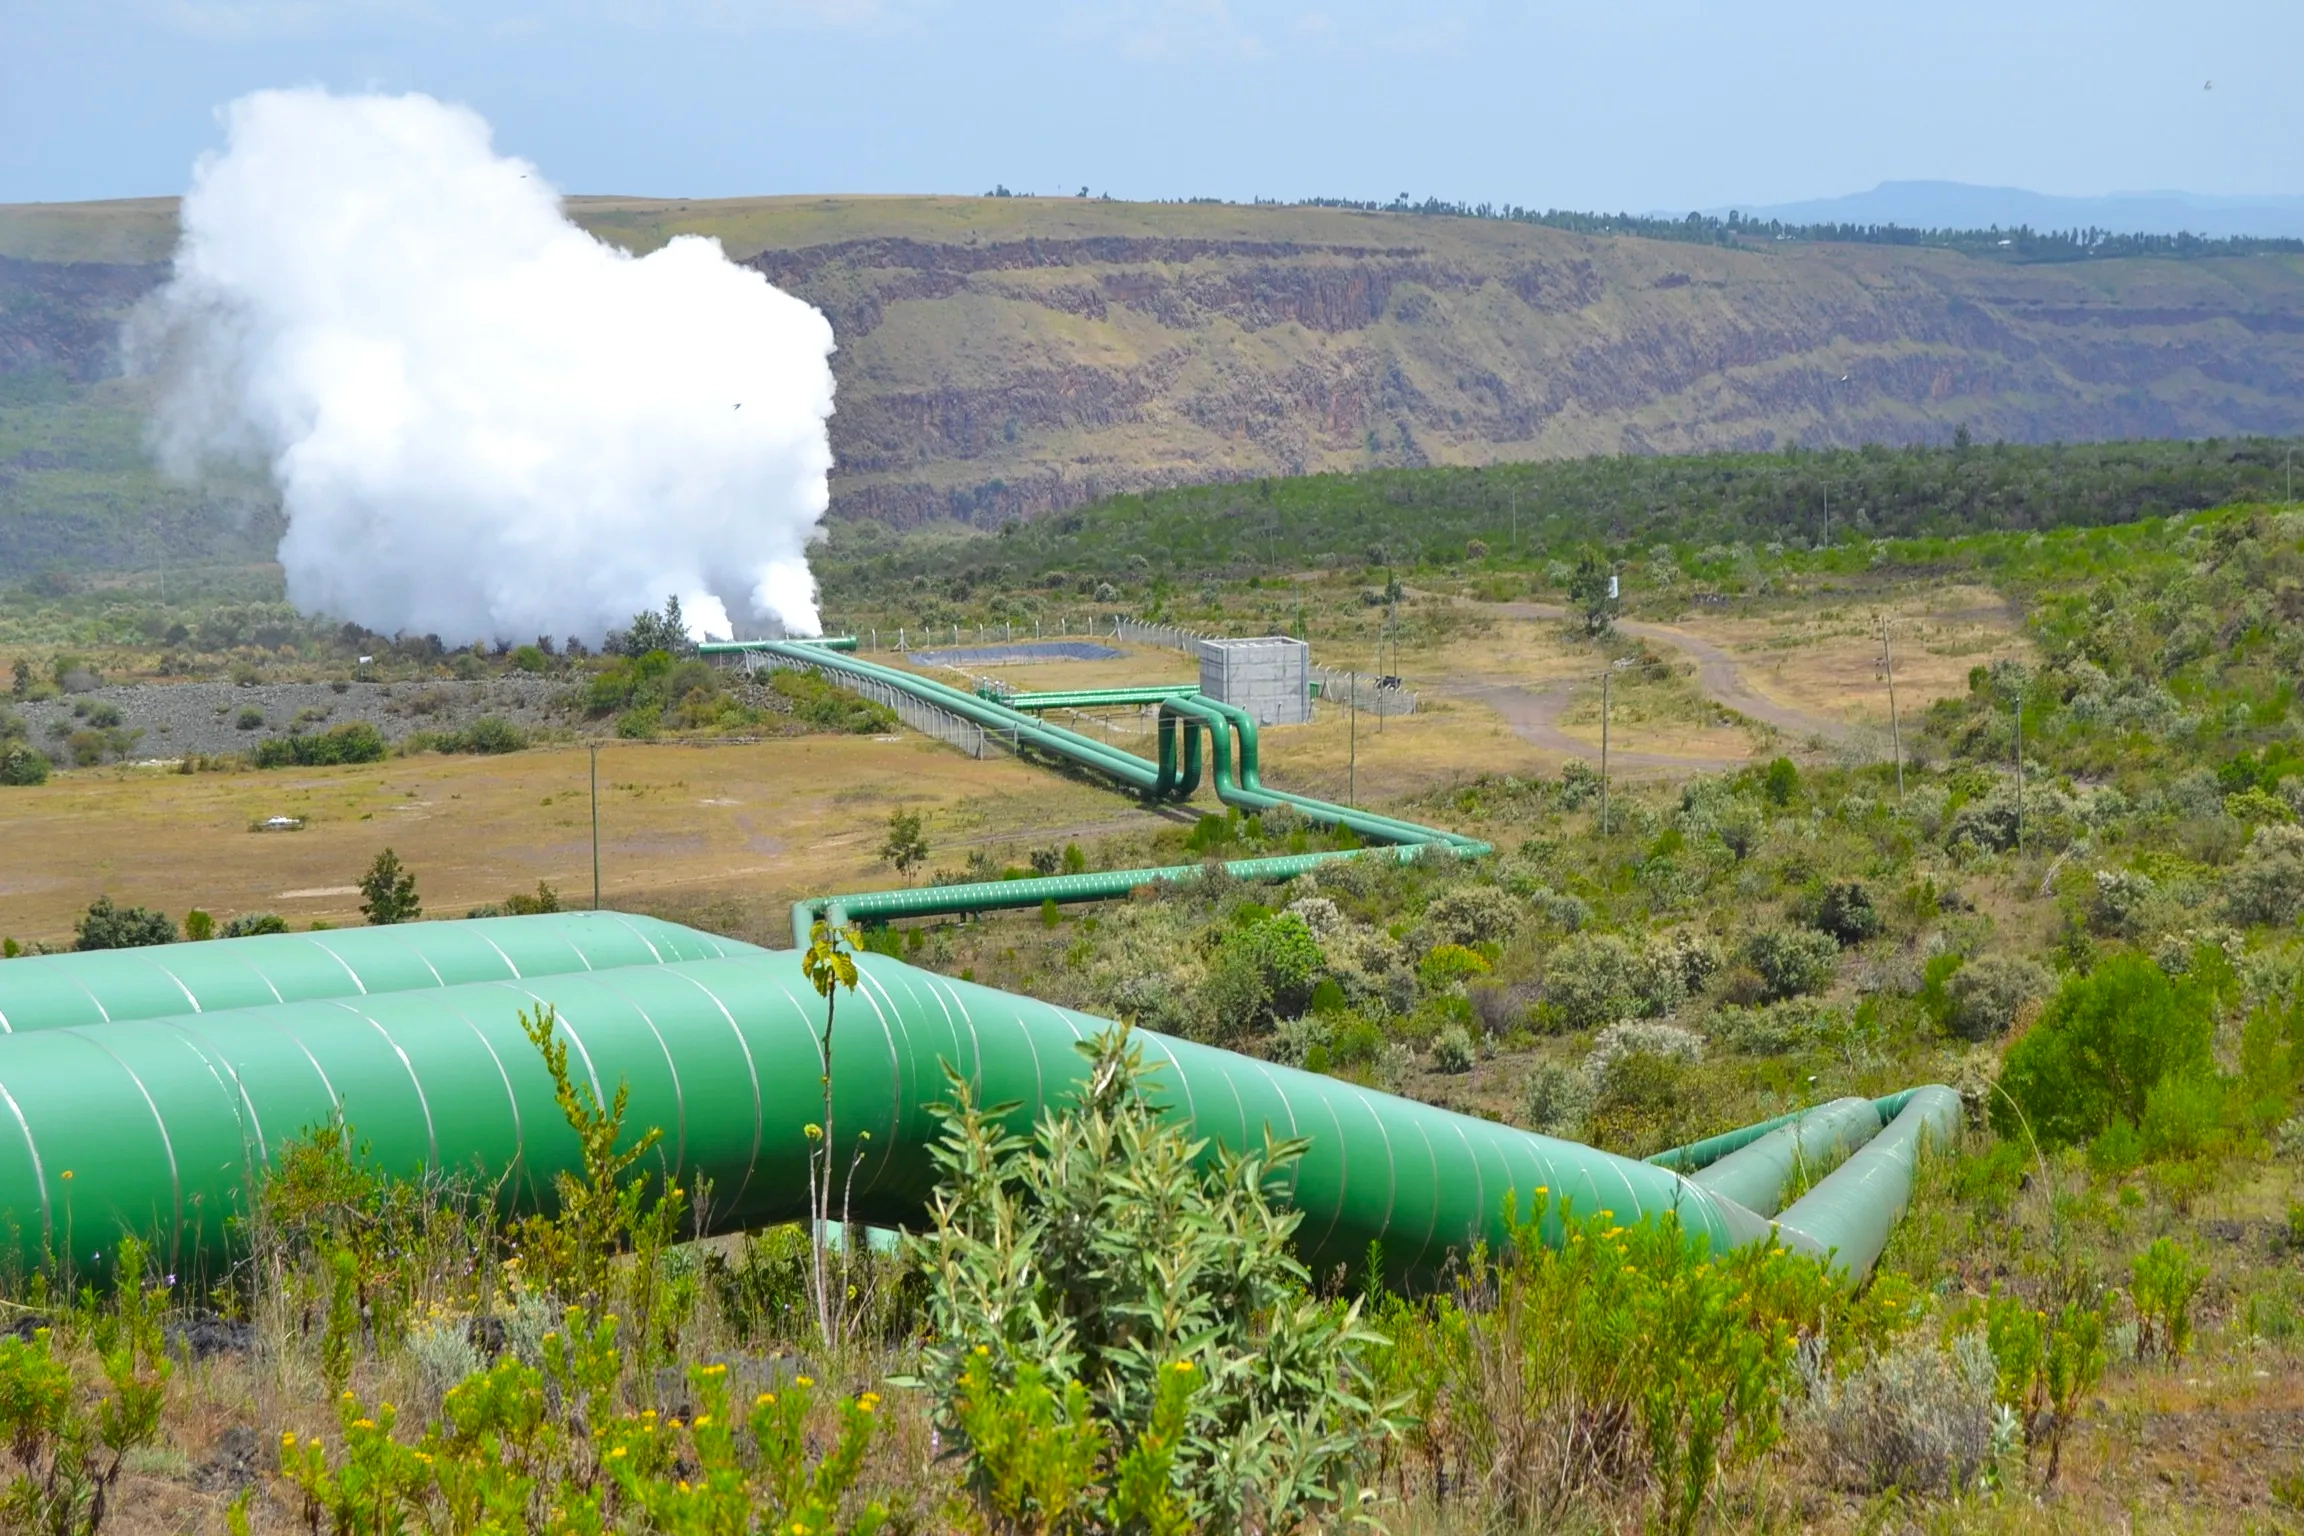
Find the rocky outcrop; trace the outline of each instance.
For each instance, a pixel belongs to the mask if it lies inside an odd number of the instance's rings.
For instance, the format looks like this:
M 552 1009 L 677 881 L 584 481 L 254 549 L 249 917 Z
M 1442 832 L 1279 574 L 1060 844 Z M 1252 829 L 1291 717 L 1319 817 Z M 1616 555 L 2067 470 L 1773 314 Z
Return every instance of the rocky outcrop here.
M 906 523 L 946 517 L 984 523 L 1041 515 L 1119 490 L 1385 464 L 1947 439 L 1962 424 L 1978 437 L 2031 441 L 2304 431 L 2304 259 L 2279 256 L 2029 265 L 1905 247 L 1793 245 L 1721 249 L 1460 219 L 1310 209 L 1104 204 L 1062 200 L 814 198 L 715 204 L 577 204 L 605 235 L 644 248 L 680 232 L 718 233 L 731 253 L 828 313 L 837 334 L 834 512 Z M 0 376 L 41 367 L 92 380 L 114 366 L 118 315 L 163 269 L 0 259 Z

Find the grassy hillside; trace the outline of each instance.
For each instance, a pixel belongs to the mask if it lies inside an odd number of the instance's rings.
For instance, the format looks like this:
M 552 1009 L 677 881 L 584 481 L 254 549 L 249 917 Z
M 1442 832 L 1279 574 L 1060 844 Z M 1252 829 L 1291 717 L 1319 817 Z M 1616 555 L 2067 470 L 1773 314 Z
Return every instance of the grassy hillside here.
M 681 233 L 705 233 L 832 316 L 839 339 L 834 508 L 902 523 L 952 518 L 989 525 L 1147 488 L 1274 475 L 1603 455 L 1945 442 L 1965 423 L 1980 442 L 2231 436 L 2296 431 L 2304 407 L 2304 256 L 2276 253 L 2036 264 L 1941 249 L 1811 243 L 1707 245 L 1394 211 L 1005 198 L 821 197 L 689 202 L 577 197 L 571 212 L 603 236 L 643 251 Z M 134 439 L 141 403 L 94 386 L 114 369 L 116 318 L 159 277 L 172 236 L 172 204 L 144 202 L 0 208 L 0 424 L 12 444 L 0 453 L 0 508 L 31 517 L 0 536 L 0 569 L 111 561 L 124 540 L 98 525 L 166 495 L 132 466 L 103 467 L 100 504 L 47 481 L 54 439 Z

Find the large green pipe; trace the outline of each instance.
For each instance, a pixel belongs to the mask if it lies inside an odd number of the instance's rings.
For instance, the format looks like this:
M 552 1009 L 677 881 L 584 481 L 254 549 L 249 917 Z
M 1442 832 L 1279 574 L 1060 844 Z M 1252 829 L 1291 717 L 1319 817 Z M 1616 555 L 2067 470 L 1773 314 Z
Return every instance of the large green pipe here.
M 1061 708 L 1076 709 L 1132 707 L 1159 703 L 1171 697 L 1197 695 L 1201 690 L 1194 684 L 1148 685 L 1100 689 L 1029 691 L 1007 695 L 999 701 L 1019 711 L 1036 711 Z
M 1144 885 L 1185 884 L 1205 877 L 1205 865 L 1147 867 L 1010 880 L 902 888 L 801 899 L 791 911 L 796 946 L 808 943 L 815 921 L 880 923 L 905 918 L 1036 908 L 1051 900 L 1061 905 L 1122 899 Z M 1222 867 L 1230 877 L 1249 882 L 1285 882 L 1332 862 L 1370 856 L 1406 861 L 1421 856 L 1422 848 L 1385 847 L 1372 849 L 1340 850 L 1227 861 Z
M 1784 1230 L 1796 1231 L 1830 1254 L 1846 1274 L 1859 1279 L 1869 1274 L 1912 1197 L 1920 1157 L 1928 1146 L 1945 1147 L 1957 1136 L 1964 1116 L 1961 1100 L 1953 1090 L 1938 1084 L 1909 1089 L 1877 1104 L 1897 1104 L 1883 1129 L 1778 1218 Z
M 0 1031 L 19 1032 L 298 1001 L 721 957 L 756 952 L 756 947 L 644 916 L 588 911 L 510 918 L 425 922 L 59 955 L 0 965 Z
M 706 1227 L 725 1231 L 804 1216 L 809 1123 L 821 1120 L 817 1035 L 823 1008 L 790 951 L 33 1031 L 0 1040 L 0 1219 L 23 1266 L 65 1253 L 75 1268 L 100 1267 L 125 1232 L 151 1238 L 176 1272 L 208 1270 L 227 1257 L 251 1181 L 290 1138 L 343 1117 L 386 1171 L 472 1175 L 517 1212 L 547 1205 L 555 1173 L 575 1168 L 578 1150 L 519 1022 L 522 1010 L 552 1005 L 571 1044 L 572 1070 L 603 1094 L 630 1085 L 629 1125 L 661 1127 L 659 1171 L 707 1194 Z M 1429 1284 L 1451 1251 L 1502 1237 L 1508 1196 L 1525 1212 L 1539 1189 L 1623 1221 L 1666 1210 L 1718 1245 L 1766 1236 L 1766 1223 L 1663 1169 L 1226 1052 L 1145 1033 L 1147 1054 L 1167 1063 L 1161 1092 L 1197 1133 L 1233 1149 L 1258 1144 L 1265 1132 L 1311 1140 L 1285 1191 L 1305 1216 L 1298 1248 L 1318 1273 L 1358 1267 L 1376 1242 L 1396 1283 Z M 916 1224 L 935 1178 L 930 1156 L 947 1061 L 975 1080 L 986 1103 L 1015 1101 L 1019 1125 L 1066 1100 L 1084 1069 L 1073 1043 L 1108 1026 L 1095 1018 L 863 955 L 858 992 L 841 998 L 835 1058 L 840 1163 L 861 1152 L 853 1216 L 872 1225 Z
M 1692 1176 L 1693 1183 L 1762 1215 L 1775 1215 L 1783 1205 L 1783 1192 L 1795 1174 L 1837 1165 L 1879 1132 L 1883 1121 L 1873 1101 L 1852 1096 L 1821 1105 L 1706 1166 Z

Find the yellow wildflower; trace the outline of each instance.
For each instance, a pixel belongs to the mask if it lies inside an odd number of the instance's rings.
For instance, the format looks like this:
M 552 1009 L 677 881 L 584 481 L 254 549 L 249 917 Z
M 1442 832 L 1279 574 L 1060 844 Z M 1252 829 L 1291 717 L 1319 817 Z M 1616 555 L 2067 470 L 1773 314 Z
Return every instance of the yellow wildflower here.
M 795 1377 L 795 1384 L 801 1387 L 812 1387 L 814 1383 L 812 1378 L 806 1375 L 800 1375 Z

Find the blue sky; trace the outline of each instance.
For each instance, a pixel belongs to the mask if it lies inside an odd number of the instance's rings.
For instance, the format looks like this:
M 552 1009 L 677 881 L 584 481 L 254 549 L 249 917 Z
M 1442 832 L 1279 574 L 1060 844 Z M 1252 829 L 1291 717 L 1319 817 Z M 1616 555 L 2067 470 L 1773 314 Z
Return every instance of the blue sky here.
M 472 105 L 495 123 L 500 148 L 535 159 L 563 190 L 696 196 L 853 191 L 1094 190 L 1139 198 L 1426 194 L 1560 207 L 1650 210 L 1774 202 L 1858 190 L 1885 179 L 1943 178 L 2072 194 L 2166 187 L 2206 193 L 2304 193 L 2304 7 L 2293 0 L 1743 0 L 1442 0 L 1384 5 L 1358 0 L 1087 0 L 1050 4 L 941 0 L 0 0 L 0 202 L 145 195 L 181 190 L 194 157 L 217 142 L 216 105 L 272 84 L 425 91 Z

